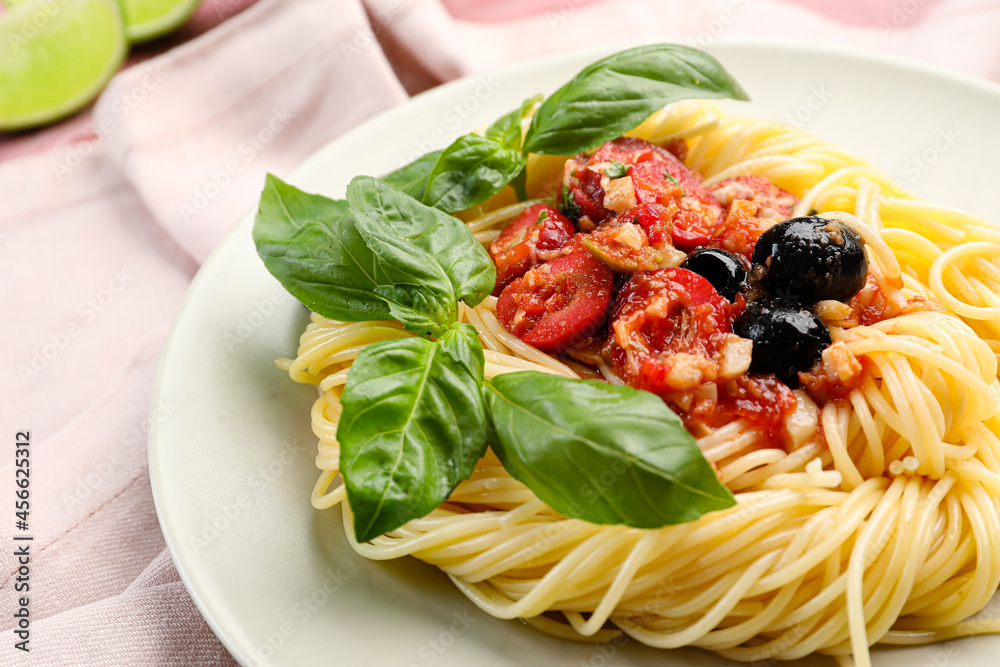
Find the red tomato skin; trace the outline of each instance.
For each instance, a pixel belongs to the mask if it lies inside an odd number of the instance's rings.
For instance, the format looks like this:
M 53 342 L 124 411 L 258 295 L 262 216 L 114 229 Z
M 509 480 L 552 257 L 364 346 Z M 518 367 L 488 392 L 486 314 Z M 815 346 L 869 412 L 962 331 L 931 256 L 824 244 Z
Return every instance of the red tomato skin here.
M 498 296 L 507 285 L 535 265 L 550 258 L 545 254 L 560 250 L 573 236 L 574 226 L 565 216 L 555 209 L 542 204 L 536 204 L 527 209 L 511 221 L 496 239 L 491 243 L 489 251 L 497 270 L 497 279 L 493 295 Z M 547 213 L 547 217 L 538 223 L 538 218 L 543 211 Z
M 614 212 L 604 208 L 604 191 L 601 185 L 601 174 L 589 168 L 614 161 L 631 167 L 629 173 L 633 181 L 637 204 L 664 204 L 672 209 L 672 217 L 664 221 L 668 225 L 667 233 L 675 229 L 681 250 L 691 250 L 707 241 L 714 227 L 721 219 L 721 208 L 714 196 L 701 185 L 699 178 L 684 166 L 683 162 L 669 150 L 635 137 L 622 137 L 605 143 L 590 157 L 582 154 L 568 160 L 565 167 L 563 184 L 579 210 L 581 219 L 585 216 L 590 222 L 596 225 L 613 216 Z M 671 143 L 674 150 L 681 150 L 681 144 Z M 686 154 L 686 142 L 682 146 Z
M 601 175 L 587 168 L 589 157 L 584 154 L 569 159 L 565 164 L 563 182 L 566 186 L 564 191 L 572 200 L 568 206 L 563 197 L 563 192 L 559 196 L 559 203 L 563 210 L 568 210 L 575 206 L 578 210 L 578 219 L 588 218 L 592 223 L 597 224 L 614 214 L 603 206 L 604 191 L 601 185 Z
M 587 345 L 600 332 L 610 306 L 614 275 L 612 271 L 588 252 L 584 251 L 571 253 L 534 267 L 504 288 L 497 303 L 497 316 L 505 329 L 525 342 L 545 352 L 557 353 Z
M 672 246 L 673 219 L 676 208 L 672 209 L 658 203 L 642 204 L 627 210 L 621 214 L 622 219 L 639 224 L 647 234 L 650 245 L 655 248 L 660 249 L 666 246 Z
M 651 239 L 669 233 L 673 245 L 679 249 L 689 252 L 706 243 L 717 225 L 722 221 L 722 209 L 715 197 L 701 185 L 700 179 L 669 151 L 640 140 L 630 140 L 629 146 L 634 149 L 625 158 L 633 165 L 630 171 L 635 189 L 636 201 L 641 204 L 659 204 L 669 208 L 669 217 L 662 218 L 662 225 L 668 229 L 665 234 L 653 228 L 647 229 L 652 246 L 662 248 Z M 645 148 L 635 143 L 645 144 Z

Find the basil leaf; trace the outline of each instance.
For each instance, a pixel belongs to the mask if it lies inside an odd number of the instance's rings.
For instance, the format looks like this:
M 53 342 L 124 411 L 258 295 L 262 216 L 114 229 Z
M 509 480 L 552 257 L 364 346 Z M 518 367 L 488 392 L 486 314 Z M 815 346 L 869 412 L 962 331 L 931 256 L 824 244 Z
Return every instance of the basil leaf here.
M 428 178 L 433 168 L 443 151 L 438 150 L 426 154 L 411 163 L 400 168 L 383 177 L 386 183 L 418 200 L 422 200 L 426 191 Z
M 560 377 L 537 372 L 524 371 L 500 375 L 487 382 L 484 392 L 496 433 L 494 450 L 510 474 L 528 486 L 542 500 L 563 515 L 599 524 L 619 524 L 650 529 L 694 520 L 707 512 L 734 506 L 733 496 L 721 482 L 680 420 L 656 395 L 626 387 Z
M 534 105 L 542 100 L 543 96 L 539 94 L 524 100 L 519 108 L 506 114 L 492 124 L 486 131 L 485 135 L 490 138 L 495 138 L 516 150 L 520 150 L 522 143 L 522 122 Z
M 434 208 L 424 205 L 380 180 L 366 176 L 358 176 L 347 187 L 347 199 L 359 232 L 378 259 L 379 267 L 392 282 L 378 290 L 378 295 L 395 300 L 397 304 L 412 309 L 419 302 L 430 308 L 437 302 L 449 312 L 433 313 L 425 312 L 434 321 L 445 327 L 456 320 L 456 301 L 463 300 L 470 306 L 478 305 L 494 288 L 496 277 L 495 267 L 487 252 L 461 221 Z
M 475 329 L 464 323 L 448 329 L 437 342 L 417 337 L 378 342 L 364 348 L 351 367 L 341 401 L 343 409 L 336 434 L 341 448 L 340 466 L 353 516 L 356 540 L 363 543 L 427 514 L 443 502 L 458 483 L 468 477 L 487 446 L 487 419 L 481 393 L 484 359 Z
M 561 197 L 562 203 L 559 208 L 561 213 L 574 222 L 578 221 L 581 214 L 581 210 L 580 206 L 576 204 L 574 194 L 564 182 L 561 187 Z
M 268 174 L 252 231 L 257 251 L 270 273 L 276 277 L 285 289 L 311 310 L 328 318 L 345 321 L 381 320 L 390 318 L 390 310 L 386 302 L 372 291 L 379 285 L 390 282 L 382 273 L 374 256 L 357 230 L 347 203 L 304 192 Z
M 460 211 L 481 203 L 504 187 L 525 167 L 526 157 L 519 149 L 513 148 L 500 138 L 468 134 L 459 138 L 444 150 L 430 174 L 423 203 L 449 213 Z
M 686 98 L 730 98 L 745 100 L 749 97 L 713 57 L 699 50 L 672 44 L 643 46 L 618 53 L 590 65 L 546 100 L 534 115 L 523 146 L 524 152 L 570 155 L 592 149 L 634 128 L 653 113 L 670 103 Z
M 610 179 L 617 179 L 626 176 L 630 171 L 632 165 L 626 165 L 612 159 L 609 166 L 604 170 L 604 174 Z

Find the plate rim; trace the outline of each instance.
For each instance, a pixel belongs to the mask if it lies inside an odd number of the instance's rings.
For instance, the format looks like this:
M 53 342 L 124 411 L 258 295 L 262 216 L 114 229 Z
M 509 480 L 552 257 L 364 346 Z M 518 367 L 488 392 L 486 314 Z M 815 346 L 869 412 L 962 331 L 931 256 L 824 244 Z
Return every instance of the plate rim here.
M 991 96 L 1000 104 L 1000 84 L 967 72 L 886 52 L 829 44 L 817 44 L 794 40 L 745 38 L 731 39 L 718 39 L 702 49 L 714 55 L 716 49 L 798 53 L 806 52 L 810 54 L 862 63 L 874 63 L 918 74 L 929 75 L 960 84 Z M 395 106 L 383 111 L 317 148 L 288 173 L 288 181 L 293 183 L 338 143 L 352 141 L 355 135 L 366 132 L 369 125 L 386 121 L 396 116 L 405 117 L 414 106 L 432 103 L 439 98 L 451 96 L 452 91 L 482 76 L 494 74 L 515 78 L 524 73 L 587 58 L 596 59 L 623 49 L 663 42 L 654 40 L 613 42 L 527 60 L 504 67 L 473 73 L 422 92 Z M 168 487 L 159 464 L 159 458 L 164 452 L 159 429 L 150 429 L 147 440 L 147 460 L 152 496 L 158 524 L 169 554 L 180 579 L 202 617 L 233 658 L 242 665 L 249 664 L 248 654 L 253 648 L 239 646 L 227 631 L 222 611 L 211 608 L 213 604 L 202 596 L 193 581 L 192 573 L 197 567 L 178 555 L 177 542 L 182 538 L 168 532 L 163 513 L 164 495 Z M 159 357 L 149 405 L 151 415 L 162 398 L 165 370 L 174 350 L 179 327 L 196 294 L 201 290 L 207 271 L 230 246 L 237 243 L 254 218 L 255 210 L 251 209 L 225 235 L 201 264 L 186 291 L 173 319 Z

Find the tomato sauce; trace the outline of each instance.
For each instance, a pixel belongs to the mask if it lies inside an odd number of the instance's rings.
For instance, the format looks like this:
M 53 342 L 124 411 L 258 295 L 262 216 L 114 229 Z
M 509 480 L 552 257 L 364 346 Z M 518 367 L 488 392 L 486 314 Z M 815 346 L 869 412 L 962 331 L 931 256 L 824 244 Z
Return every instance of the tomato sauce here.
M 750 260 L 757 239 L 797 204 L 796 198 L 760 176 L 729 178 L 709 189 L 683 163 L 687 142 L 677 141 L 664 148 L 639 139 L 623 137 L 606 143 L 591 154 L 582 154 L 566 160 L 558 211 L 540 206 L 530 208 L 503 231 L 490 249 L 499 270 L 497 316 L 508 331 L 545 352 L 567 355 L 592 366 L 605 361 L 628 385 L 655 393 L 680 415 L 691 432 L 698 433 L 741 419 L 782 443 L 783 424 L 796 407 L 795 394 L 773 374 L 749 373 L 751 344 L 733 333 L 732 322 L 747 306 L 742 292 L 729 301 L 703 276 L 676 265 L 698 247 L 716 247 Z

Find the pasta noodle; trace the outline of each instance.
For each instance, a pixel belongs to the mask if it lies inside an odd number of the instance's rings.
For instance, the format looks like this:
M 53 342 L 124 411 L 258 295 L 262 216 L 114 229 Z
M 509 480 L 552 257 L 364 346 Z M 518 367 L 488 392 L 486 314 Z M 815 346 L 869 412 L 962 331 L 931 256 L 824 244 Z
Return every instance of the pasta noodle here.
M 688 523 L 651 530 L 595 525 L 556 514 L 508 474 L 491 451 L 438 509 L 364 545 L 356 543 L 345 492 L 338 478 L 337 422 L 347 370 L 365 344 L 411 335 L 394 322 L 339 323 L 315 315 L 302 336 L 296 359 L 281 362 L 294 381 L 316 384 L 320 392 L 310 419 L 319 441 L 316 462 L 321 472 L 311 498 L 316 509 L 342 506 L 347 535 L 358 554 L 376 560 L 413 556 L 438 567 L 480 608 L 499 618 L 522 618 L 546 633 L 587 641 L 606 641 L 621 633 L 654 647 L 698 646 L 734 660 L 794 659 L 814 652 L 852 657 L 860 667 L 870 664 L 868 647 L 874 643 L 915 644 L 1000 630 L 1000 619 L 967 620 L 985 607 L 1000 582 L 1000 229 L 975 215 L 920 201 L 898 190 L 877 170 L 830 144 L 781 123 L 726 115 L 710 102 L 685 102 L 672 105 L 629 134 L 662 143 L 683 136 L 691 147 L 685 163 L 712 184 L 734 175 L 759 174 L 800 198 L 794 214 L 831 213 L 865 238 L 871 272 L 889 307 L 904 313 L 869 326 L 839 326 L 836 317 L 826 317 L 835 346 L 841 344 L 862 364 L 863 382 L 844 400 L 815 406 L 821 427 L 792 449 L 771 442 L 740 420 L 701 437 L 697 442 L 738 504 Z M 523 369 L 621 382 L 606 364 L 593 369 L 551 357 L 513 337 L 497 320 L 492 296 L 475 308 L 461 307 L 460 318 L 477 329 L 485 352 L 487 377 Z M 530 156 L 527 189 L 542 198 L 491 210 L 467 225 L 486 244 L 518 213 L 541 200 L 562 163 L 547 156 Z M 949 312 L 904 312 L 908 298 L 937 298 Z

